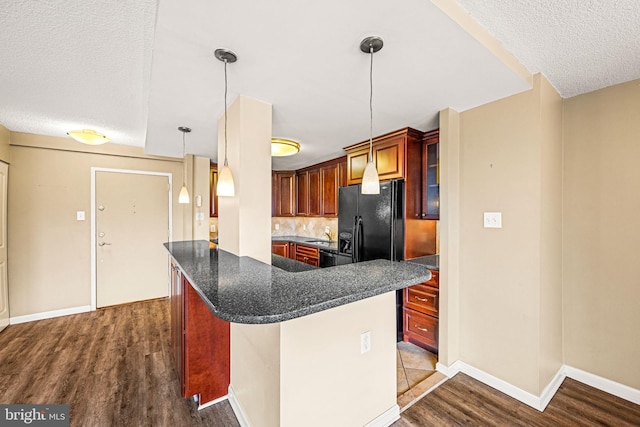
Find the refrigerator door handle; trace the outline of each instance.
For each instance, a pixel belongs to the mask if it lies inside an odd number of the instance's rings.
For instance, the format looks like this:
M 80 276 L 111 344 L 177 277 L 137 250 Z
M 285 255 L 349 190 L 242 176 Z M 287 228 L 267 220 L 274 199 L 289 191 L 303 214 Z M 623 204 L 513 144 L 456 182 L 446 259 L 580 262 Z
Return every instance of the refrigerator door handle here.
M 357 261 L 357 253 L 358 249 L 357 240 L 357 231 L 358 215 L 354 216 L 354 220 L 352 229 L 351 246 L 351 253 L 352 263 L 358 262 Z
M 363 220 L 361 216 L 357 216 L 356 219 L 356 226 L 355 224 L 356 233 L 354 236 L 354 240 L 356 244 L 357 249 L 355 262 L 359 262 L 363 260 L 362 250 L 363 244 L 362 240 L 363 238 Z

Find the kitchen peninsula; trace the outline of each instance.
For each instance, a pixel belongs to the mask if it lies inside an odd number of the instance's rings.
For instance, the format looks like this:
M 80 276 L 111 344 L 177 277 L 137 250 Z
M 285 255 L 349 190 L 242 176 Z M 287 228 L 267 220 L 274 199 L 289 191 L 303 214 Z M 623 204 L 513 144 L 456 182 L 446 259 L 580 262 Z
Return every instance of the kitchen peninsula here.
M 280 393 L 280 413 L 272 420 L 250 420 L 252 425 L 312 425 L 316 423 L 338 425 L 388 425 L 399 413 L 395 400 L 395 290 L 429 280 L 430 272 L 426 267 L 411 263 L 379 260 L 292 273 L 247 257 L 240 257 L 218 249 L 209 250 L 209 242 L 204 241 L 166 242 L 166 247 L 189 284 L 216 317 L 229 322 L 265 327 L 269 324 L 279 324 L 279 354 L 274 371 L 278 373 L 276 387 L 263 393 Z M 232 377 L 228 396 L 240 420 L 244 403 L 240 394 L 234 397 Z

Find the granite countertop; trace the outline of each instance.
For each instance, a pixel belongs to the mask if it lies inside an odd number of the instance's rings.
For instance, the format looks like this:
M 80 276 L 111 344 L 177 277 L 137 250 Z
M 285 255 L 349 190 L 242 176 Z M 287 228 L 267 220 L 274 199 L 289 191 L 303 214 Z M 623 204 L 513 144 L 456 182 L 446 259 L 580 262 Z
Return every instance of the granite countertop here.
M 420 283 L 429 280 L 431 275 L 428 269 L 415 263 L 378 260 L 299 272 L 288 272 L 248 257 L 240 257 L 219 249 L 209 249 L 209 241 L 196 241 L 170 242 L 164 244 L 198 294 L 218 318 L 231 322 L 254 324 L 276 323 L 293 319 Z
M 337 252 L 338 248 L 337 245 L 337 241 L 331 241 L 325 238 L 319 238 L 296 236 L 272 236 L 272 242 L 284 241 L 298 244 L 302 244 L 327 250 L 334 252 Z
M 406 261 L 418 264 L 426 266 L 431 270 L 439 271 L 439 254 L 434 255 L 426 256 L 410 259 Z

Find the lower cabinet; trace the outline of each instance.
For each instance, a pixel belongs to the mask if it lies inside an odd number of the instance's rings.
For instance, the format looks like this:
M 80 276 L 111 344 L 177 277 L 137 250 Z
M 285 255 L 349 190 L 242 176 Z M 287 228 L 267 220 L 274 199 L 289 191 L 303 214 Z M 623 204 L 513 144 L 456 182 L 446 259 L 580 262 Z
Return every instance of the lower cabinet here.
M 289 242 L 281 241 L 283 242 L 277 241 L 276 242 L 272 242 L 272 253 L 278 255 L 288 258 L 290 258 L 290 254 L 289 247 L 290 246 Z
M 182 396 L 186 398 L 199 394 L 199 403 L 203 404 L 226 395 L 230 381 L 230 324 L 214 316 L 186 278 L 181 273 L 180 269 L 172 262 L 171 323 L 171 339 L 172 351 L 176 370 L 180 378 Z
M 403 289 L 403 327 L 404 341 L 411 342 L 430 351 L 438 353 L 438 327 L 439 319 L 438 315 L 439 301 L 439 272 L 431 270 L 432 278 L 426 282 Z
M 318 267 L 320 266 L 319 257 L 319 249 L 315 247 L 308 246 L 299 244 L 296 244 L 295 257 L 296 260 L 302 262 Z

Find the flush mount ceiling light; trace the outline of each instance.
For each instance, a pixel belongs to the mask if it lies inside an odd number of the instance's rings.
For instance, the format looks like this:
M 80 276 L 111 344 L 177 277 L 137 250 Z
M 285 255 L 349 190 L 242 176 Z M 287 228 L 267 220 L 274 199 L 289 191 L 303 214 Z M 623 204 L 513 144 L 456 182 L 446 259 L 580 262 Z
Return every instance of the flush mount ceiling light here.
M 225 49 L 216 49 L 214 53 L 216 58 L 224 63 L 224 74 L 225 78 L 224 95 L 224 105 L 225 109 L 224 114 L 224 163 L 222 168 L 219 173 L 217 187 L 217 196 L 232 197 L 235 195 L 235 189 L 233 177 L 230 169 L 228 165 L 227 152 L 227 69 L 227 63 L 233 63 L 237 61 L 237 55 L 232 51 Z
M 186 186 L 186 168 L 183 164 L 183 185 L 180 191 L 178 201 L 181 204 L 188 204 L 190 200 L 188 190 Z M 191 132 L 191 128 L 181 126 L 177 129 L 182 132 L 183 138 L 183 159 L 185 156 L 185 134 Z
M 370 89 L 369 109 L 370 111 L 370 128 L 369 151 L 369 157 L 363 175 L 361 187 L 361 194 L 379 194 L 380 190 L 379 179 L 377 170 L 375 164 L 373 163 L 372 150 L 373 120 L 372 97 L 373 99 L 373 84 L 372 80 L 373 70 L 373 53 L 378 52 L 383 46 L 383 42 L 381 38 L 376 36 L 370 36 L 361 41 L 360 48 L 362 52 L 370 54 L 370 71 L 369 75 Z
M 271 155 L 279 157 L 280 156 L 288 156 L 296 154 L 300 151 L 300 144 L 297 142 L 292 140 L 280 138 L 272 138 L 271 143 Z
M 67 132 L 67 134 L 77 141 L 89 145 L 100 145 L 106 143 L 110 141 L 110 139 L 104 135 L 98 134 L 95 130 L 89 129 L 83 129 L 79 130 Z

